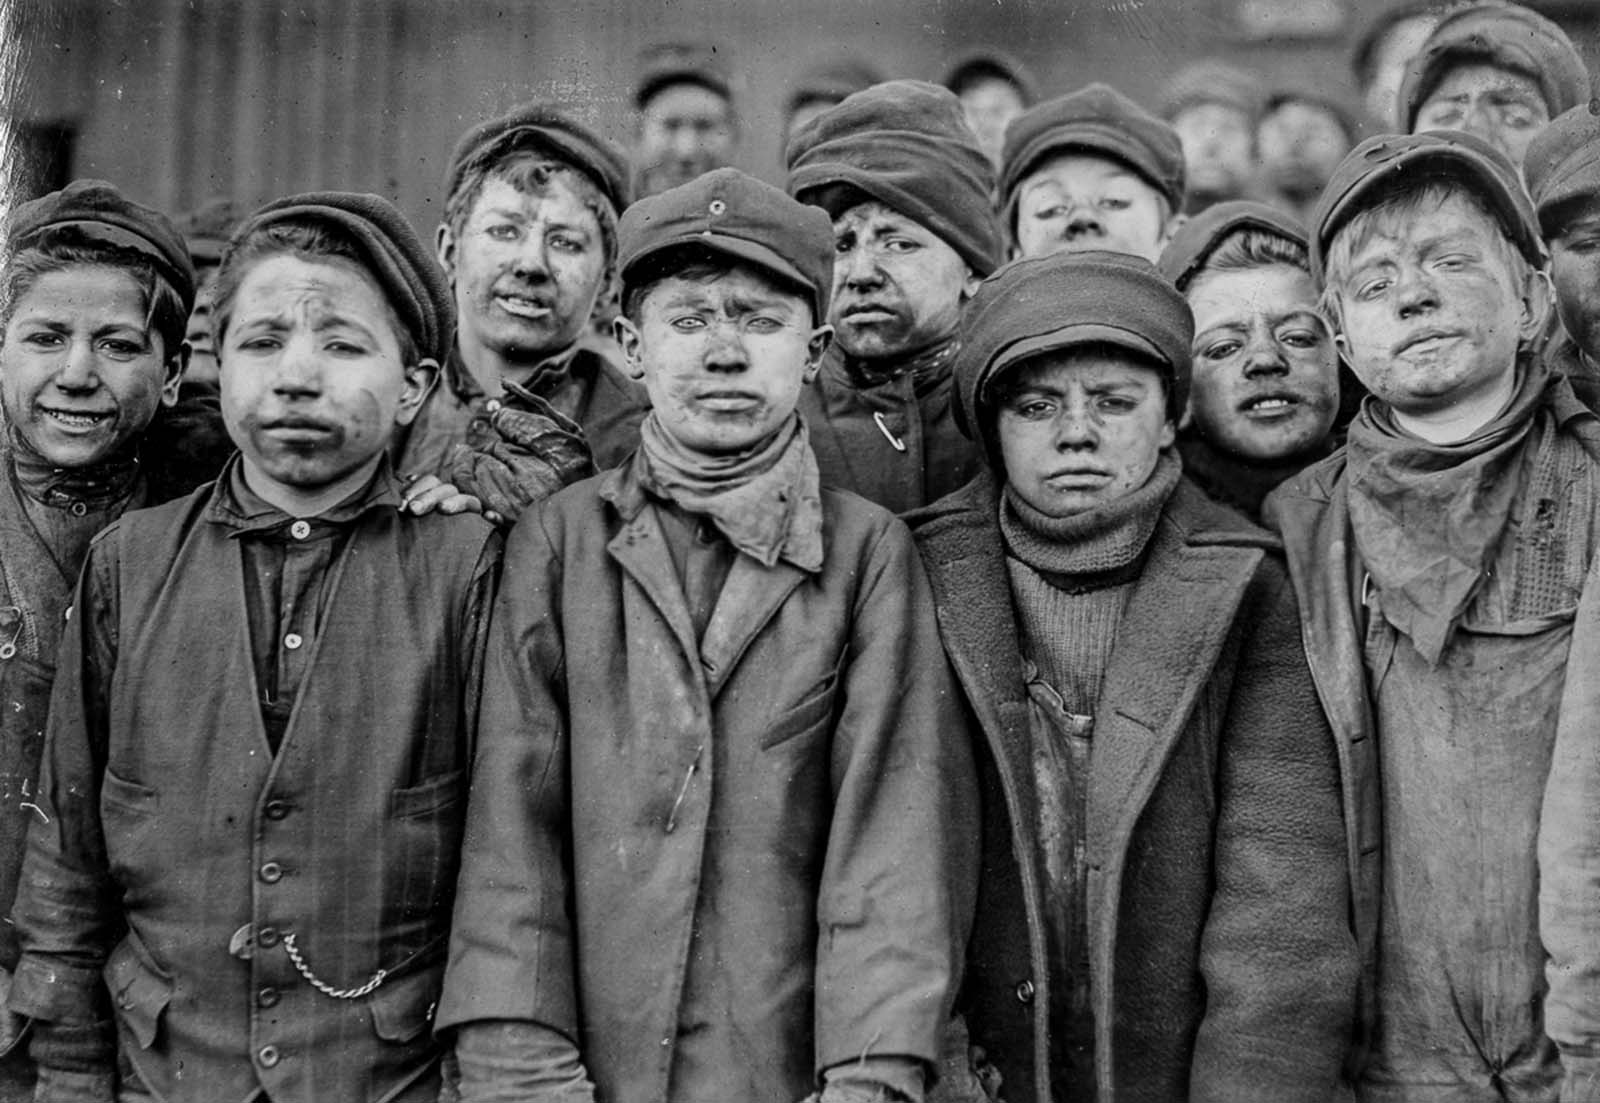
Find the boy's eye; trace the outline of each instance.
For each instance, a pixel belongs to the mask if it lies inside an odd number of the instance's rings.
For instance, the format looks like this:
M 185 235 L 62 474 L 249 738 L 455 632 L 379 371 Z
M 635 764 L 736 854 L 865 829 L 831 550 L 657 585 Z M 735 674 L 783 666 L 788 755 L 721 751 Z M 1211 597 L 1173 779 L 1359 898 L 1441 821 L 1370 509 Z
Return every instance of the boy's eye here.
M 1369 301 L 1386 292 L 1390 285 L 1390 281 L 1385 277 L 1380 277 L 1365 282 L 1359 285 L 1356 292 L 1356 297 L 1363 301 Z
M 102 342 L 102 348 L 109 354 L 118 358 L 130 358 L 138 356 L 144 352 L 144 347 L 141 343 L 125 339 L 107 339 Z
M 1011 406 L 1013 414 L 1023 419 L 1035 421 L 1046 419 L 1053 415 L 1055 407 L 1053 403 L 1043 399 L 1035 398 L 1014 400 Z
M 1222 340 L 1203 348 L 1202 355 L 1209 360 L 1224 360 L 1236 354 L 1241 346 L 1240 342 L 1233 340 Z
M 1052 204 L 1035 211 L 1033 217 L 1038 220 L 1045 221 L 1063 217 L 1067 211 L 1063 204 Z
M 549 239 L 550 246 L 560 251 L 575 254 L 583 252 L 586 244 L 566 234 L 556 234 Z
M 278 348 L 281 342 L 275 337 L 262 335 L 244 339 L 239 342 L 237 347 L 242 350 L 255 351 L 263 351 Z
M 1127 209 L 1131 206 L 1131 200 L 1124 197 L 1116 196 L 1108 196 L 1101 199 L 1100 206 L 1104 209 L 1114 211 L 1119 211 Z
M 509 223 L 494 223 L 485 228 L 485 234 L 493 239 L 501 241 L 509 241 L 514 240 L 520 235 L 517 227 Z
M 334 339 L 328 342 L 326 347 L 330 351 L 346 355 L 360 355 L 365 353 L 365 348 L 358 344 L 347 340 Z
M 778 319 L 766 316 L 759 316 L 749 320 L 748 327 L 758 333 L 769 333 L 776 332 L 784 327 Z
M 1105 395 L 1099 397 L 1096 402 L 1097 407 L 1103 411 L 1115 414 L 1131 412 L 1138 406 L 1137 400 L 1129 396 L 1123 395 Z
M 23 336 L 23 343 L 36 348 L 46 349 L 59 347 L 65 339 L 59 334 L 46 331 L 36 331 Z
M 1321 336 L 1312 330 L 1293 330 L 1281 334 L 1279 338 L 1281 342 L 1294 348 L 1307 349 L 1318 347 L 1321 343 Z
M 896 237 L 887 240 L 884 245 L 885 250 L 892 253 L 903 254 L 919 250 L 920 244 L 909 239 Z
M 671 327 L 680 332 L 694 332 L 704 329 L 706 324 L 703 318 L 692 315 L 672 318 L 669 323 Z

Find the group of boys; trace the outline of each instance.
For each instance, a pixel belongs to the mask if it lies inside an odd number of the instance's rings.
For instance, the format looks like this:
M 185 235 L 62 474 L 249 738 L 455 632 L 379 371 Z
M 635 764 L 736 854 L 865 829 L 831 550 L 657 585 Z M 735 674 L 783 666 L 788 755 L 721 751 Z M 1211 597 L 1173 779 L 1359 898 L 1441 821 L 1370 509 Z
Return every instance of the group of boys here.
M 1021 107 L 989 149 L 956 91 L 847 69 L 812 73 L 778 189 L 716 163 L 732 140 L 731 83 L 673 49 L 656 56 L 638 103 L 658 152 L 635 161 L 555 104 L 527 104 L 468 130 L 452 155 L 433 249 L 381 198 L 328 191 L 283 198 L 238 219 L 223 249 L 99 183 L 79 183 L 15 209 L 5 226 L 0 654 L 5 773 L 0 1098 L 52 1103 L 163 1100 L 1021 1100 L 1600 1100 L 1600 694 L 1584 674 L 1600 656 L 1600 123 L 1571 43 L 1538 15 L 1501 2 L 1464 6 L 1438 21 L 1400 89 L 1407 131 L 1364 140 L 1334 166 L 1306 221 L 1220 188 L 1201 205 L 1183 131 L 1103 84 L 1040 102 L 1009 64 L 969 58 L 956 84 Z M 194 344 L 210 349 L 218 386 L 182 378 Z M 221 425 L 237 454 L 182 448 Z

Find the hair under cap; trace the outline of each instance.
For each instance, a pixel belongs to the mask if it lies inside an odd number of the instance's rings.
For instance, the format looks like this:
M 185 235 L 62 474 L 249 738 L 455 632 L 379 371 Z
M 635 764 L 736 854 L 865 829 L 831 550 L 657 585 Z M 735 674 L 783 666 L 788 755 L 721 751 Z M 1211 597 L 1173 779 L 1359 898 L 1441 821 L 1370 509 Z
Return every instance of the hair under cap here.
M 1408 67 L 1398 96 L 1406 129 L 1413 129 L 1423 104 L 1452 69 L 1463 63 L 1482 61 L 1524 74 L 1538 84 L 1551 118 L 1590 98 L 1590 78 L 1583 60 L 1568 36 L 1557 24 L 1532 10 L 1513 3 L 1485 3 L 1454 12 L 1441 20 Z
M 7 260 L 18 251 L 41 243 L 58 231 L 71 230 L 95 242 L 134 251 L 148 258 L 177 294 L 186 312 L 192 311 L 196 294 L 197 276 L 185 241 L 165 214 L 129 200 L 110 183 L 85 178 L 71 183 L 67 187 L 14 207 L 5 223 L 5 253 Z
M 787 147 L 788 192 L 799 200 L 823 207 L 835 219 L 853 204 L 849 196 L 864 194 L 924 226 L 953 248 L 979 276 L 987 275 L 1003 261 L 1001 230 L 991 204 L 994 171 L 967 124 L 958 98 L 946 88 L 920 81 L 899 80 L 884 83 L 851 95 L 801 128 Z
M 619 267 L 624 294 L 635 285 L 643 261 L 666 250 L 693 245 L 754 266 L 807 293 L 818 324 L 826 319 L 833 278 L 833 233 L 830 219 L 820 209 L 799 202 L 782 191 L 734 168 L 721 168 L 657 195 L 640 199 L 626 210 L 619 224 Z
M 1430 131 L 1412 135 L 1377 135 L 1358 144 L 1336 168 L 1324 190 L 1311 219 L 1310 257 L 1313 276 L 1321 286 L 1325 281 L 1327 251 L 1338 231 L 1358 212 L 1399 181 L 1416 180 L 1419 184 L 1432 178 L 1468 188 L 1483 199 L 1498 216 L 1503 231 L 1535 268 L 1544 265 L 1545 255 L 1536 218 L 1518 172 L 1500 151 L 1468 133 L 1455 131 Z
M 280 198 L 264 206 L 244 220 L 236 232 L 223 263 L 227 266 L 235 249 L 255 232 L 283 224 L 319 224 L 340 232 L 357 246 L 368 269 L 414 340 L 420 356 L 443 364 L 450 354 L 454 336 L 454 302 L 447 280 L 432 251 L 425 246 L 400 211 L 389 201 L 377 195 L 339 192 L 312 192 Z
M 1191 346 L 1195 326 L 1187 301 L 1153 265 L 1141 258 L 1109 251 L 1077 251 L 1014 261 L 983 282 L 965 311 L 960 329 L 961 343 L 953 368 L 957 391 L 957 424 L 969 438 L 980 440 L 993 463 L 999 455 L 997 441 L 992 439 L 994 383 L 1008 368 L 1044 353 L 1086 345 L 1113 345 L 1145 361 L 1161 373 L 1167 386 L 1167 409 L 1174 418 L 1186 407 L 1191 378 Z
M 1571 109 L 1553 120 L 1530 144 L 1523 165 L 1524 176 L 1537 213 L 1543 224 L 1554 209 L 1574 199 L 1600 197 L 1600 104 L 1582 104 Z M 1545 233 L 1554 232 L 1554 228 L 1544 224 Z
M 630 169 L 622 148 L 570 116 L 555 103 L 531 102 L 515 106 L 505 114 L 478 124 L 462 135 L 450 157 L 445 182 L 445 196 L 453 196 L 471 170 L 491 166 L 518 152 L 536 149 L 570 165 L 588 176 L 618 213 L 631 201 Z
M 1298 219 L 1274 206 L 1253 200 L 1234 200 L 1213 205 L 1184 224 L 1171 238 L 1158 261 L 1158 269 L 1181 291 L 1186 291 L 1189 284 L 1204 268 L 1211 256 L 1224 241 L 1236 233 L 1249 230 L 1261 230 L 1291 241 L 1303 249 L 1308 247 L 1306 230 Z

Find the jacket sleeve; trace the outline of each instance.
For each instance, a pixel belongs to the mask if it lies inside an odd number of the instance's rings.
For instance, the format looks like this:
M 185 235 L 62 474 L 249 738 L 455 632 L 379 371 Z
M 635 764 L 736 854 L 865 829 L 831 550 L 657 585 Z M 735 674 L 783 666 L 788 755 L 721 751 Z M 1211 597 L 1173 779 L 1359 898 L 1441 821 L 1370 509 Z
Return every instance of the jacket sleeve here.
M 965 949 L 975 900 L 979 839 L 975 767 L 961 703 L 938 636 L 929 585 L 907 529 L 895 520 L 866 555 L 856 601 L 850 647 L 839 677 L 842 702 L 832 744 L 831 775 L 835 801 L 818 901 L 815 1034 L 819 1070 L 868 1056 L 895 1056 L 919 1060 L 935 1075 Z
M 1593 1103 L 1600 1100 L 1600 819 L 1594 812 L 1600 796 L 1600 685 L 1590 672 L 1600 668 L 1600 561 L 1598 557 L 1587 580 L 1574 625 L 1565 686 L 1541 819 L 1539 841 L 1540 929 L 1548 959 L 1546 967 L 1549 989 L 1545 1004 L 1545 1028 L 1561 1050 L 1565 1076 L 1562 1103 Z
M 505 549 L 504 578 L 492 612 L 479 711 L 476 749 L 449 957 L 437 1021 L 439 1031 L 487 1020 L 537 1023 L 573 1040 L 577 1038 L 568 803 L 568 730 L 561 686 L 564 666 L 560 606 L 561 562 L 545 530 L 543 512 L 537 507 L 515 526 Z
M 109 869 L 99 809 L 108 738 L 108 692 L 117 657 L 116 526 L 93 542 L 63 637 L 52 695 L 40 781 L 14 913 L 23 951 L 10 996 L 12 1010 L 46 1022 L 82 1026 L 110 1018 L 100 971 L 124 929 Z
M 1207 1008 L 1196 1040 L 1191 1075 L 1191 1101 L 1282 1103 L 1339 1099 L 1341 1070 L 1353 1033 L 1359 958 L 1352 926 L 1337 752 L 1306 663 L 1293 597 L 1283 569 L 1270 558 L 1255 579 L 1234 631 L 1243 633 L 1217 761 L 1218 794 L 1212 907 L 1202 936 L 1201 965 L 1207 988 Z

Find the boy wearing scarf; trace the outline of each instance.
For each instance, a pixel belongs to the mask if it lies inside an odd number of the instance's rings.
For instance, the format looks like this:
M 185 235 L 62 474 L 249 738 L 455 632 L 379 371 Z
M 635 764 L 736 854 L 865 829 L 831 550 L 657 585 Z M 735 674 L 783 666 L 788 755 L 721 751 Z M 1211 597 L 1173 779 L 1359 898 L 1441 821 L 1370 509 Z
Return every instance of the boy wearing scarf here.
M 438 1025 L 456 1029 L 462 1100 L 800 1100 L 821 1085 L 824 1100 L 920 1100 L 938 1053 L 970 916 L 976 865 L 973 762 L 914 547 L 900 522 L 854 495 L 823 488 L 795 402 L 827 350 L 832 234 L 825 214 L 726 168 L 632 206 L 621 221 L 624 355 L 652 395 L 639 450 L 621 467 L 559 493 L 520 521 L 507 548 L 514 577 L 497 602 L 452 957 Z
M 244 221 L 219 271 L 214 316 L 224 422 L 239 451 L 215 482 L 165 506 L 127 513 L 91 543 L 65 632 L 15 919 L 23 950 L 9 1006 L 36 1021 L 31 1051 L 41 1065 L 41 1101 L 373 1100 L 429 1103 L 438 1096 L 440 1051 L 429 1030 L 442 976 L 465 802 L 478 678 L 501 542 L 483 519 L 408 513 L 386 454 L 394 430 L 413 416 L 449 347 L 453 311 L 443 274 L 394 206 L 377 196 L 317 192 L 274 201 Z M 119 1052 L 94 1062 L 62 1043 L 103 1018 L 116 1019 Z
M 1339 348 L 1371 396 L 1350 426 L 1346 449 L 1283 484 L 1266 502 L 1265 517 L 1282 533 L 1301 606 L 1308 657 L 1340 746 L 1352 847 L 1356 927 L 1364 950 L 1362 1099 L 1376 1103 L 1565 1099 L 1556 1012 L 1546 1022 L 1544 967 L 1565 936 L 1594 930 L 1593 910 L 1553 936 L 1539 908 L 1540 883 L 1560 871 L 1536 855 L 1540 826 L 1562 838 L 1593 819 L 1592 806 L 1559 817 L 1544 797 L 1559 734 L 1591 703 L 1596 626 L 1581 615 L 1600 595 L 1590 580 L 1600 488 L 1600 423 L 1535 351 L 1550 308 L 1537 221 L 1514 167 L 1499 151 L 1465 133 L 1370 138 L 1341 164 L 1319 205 L 1312 231 L 1312 262 Z M 1593 961 L 1593 933 L 1568 947 Z

